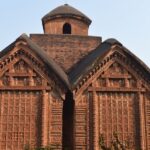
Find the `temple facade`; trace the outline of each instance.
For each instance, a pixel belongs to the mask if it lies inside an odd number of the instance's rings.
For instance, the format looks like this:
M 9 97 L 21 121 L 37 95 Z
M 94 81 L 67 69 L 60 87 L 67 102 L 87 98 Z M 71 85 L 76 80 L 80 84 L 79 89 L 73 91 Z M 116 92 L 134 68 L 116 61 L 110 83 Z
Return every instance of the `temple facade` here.
M 132 150 L 150 150 L 150 70 L 146 65 L 121 43 L 114 39 L 110 39 L 103 41 L 101 37 L 88 36 L 88 31 L 91 21 L 88 17 L 78 10 L 67 4 L 65 4 L 54 9 L 42 18 L 44 34 L 30 34 L 29 36 L 23 34 L 7 47 L 0 52 L 0 150 L 24 150 L 25 146 L 36 147 L 42 147 L 51 146 L 58 150 L 100 150 L 99 139 L 102 134 L 106 145 L 110 145 L 112 141 L 114 133 L 117 133 L 119 140 L 123 142 L 128 141 Z

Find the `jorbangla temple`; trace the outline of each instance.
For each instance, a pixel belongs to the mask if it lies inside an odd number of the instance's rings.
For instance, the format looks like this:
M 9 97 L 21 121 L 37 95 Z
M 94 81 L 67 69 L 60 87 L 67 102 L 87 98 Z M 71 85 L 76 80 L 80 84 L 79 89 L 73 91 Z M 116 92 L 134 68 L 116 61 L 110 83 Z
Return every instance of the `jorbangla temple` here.
M 117 134 L 120 141 L 129 141 L 132 146 L 131 150 L 150 150 L 150 69 L 138 58 L 120 42 L 115 39 L 108 39 L 103 42 L 101 37 L 91 36 L 88 35 L 88 30 L 92 21 L 80 11 L 67 4 L 55 8 L 42 18 L 44 34 L 30 34 L 29 36 L 23 34 L 7 47 L 0 52 L 0 150 L 24 150 L 25 146 L 29 144 L 31 148 L 44 147 L 51 145 L 57 150 L 100 150 L 99 139 L 102 134 L 106 145 L 110 145 L 113 138 L 114 131 Z

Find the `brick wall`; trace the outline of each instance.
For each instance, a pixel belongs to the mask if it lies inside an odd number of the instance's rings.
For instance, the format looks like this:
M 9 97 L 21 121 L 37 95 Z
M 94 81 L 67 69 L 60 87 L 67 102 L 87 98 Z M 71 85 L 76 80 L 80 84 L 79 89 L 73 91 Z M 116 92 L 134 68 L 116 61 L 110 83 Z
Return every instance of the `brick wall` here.
M 66 71 L 68 71 L 80 60 L 90 52 L 96 48 L 101 42 L 101 37 L 84 36 L 66 35 L 59 35 L 41 34 L 31 34 L 31 39 L 38 45 L 52 58 Z
M 67 18 L 58 18 L 60 19 L 56 19 L 48 21 L 44 24 L 44 30 L 45 34 L 63 34 L 63 26 L 65 23 L 69 23 L 71 26 L 72 31 L 71 34 L 76 35 L 88 35 L 88 30 L 89 26 L 85 23 L 75 19 Z

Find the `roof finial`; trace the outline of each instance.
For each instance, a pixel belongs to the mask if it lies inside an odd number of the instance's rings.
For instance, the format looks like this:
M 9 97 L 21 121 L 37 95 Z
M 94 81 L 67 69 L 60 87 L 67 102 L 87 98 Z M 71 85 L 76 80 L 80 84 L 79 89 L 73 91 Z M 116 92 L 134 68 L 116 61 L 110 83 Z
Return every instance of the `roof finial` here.
M 64 0 L 65 4 L 63 5 L 68 5 L 68 0 Z

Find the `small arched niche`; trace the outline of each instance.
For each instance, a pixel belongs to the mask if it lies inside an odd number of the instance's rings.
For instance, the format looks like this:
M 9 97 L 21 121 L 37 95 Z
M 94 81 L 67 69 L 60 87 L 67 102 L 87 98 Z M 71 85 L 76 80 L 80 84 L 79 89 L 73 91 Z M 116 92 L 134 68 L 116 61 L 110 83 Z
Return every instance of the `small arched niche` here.
M 71 34 L 71 24 L 67 23 L 66 22 L 63 26 L 63 34 Z

